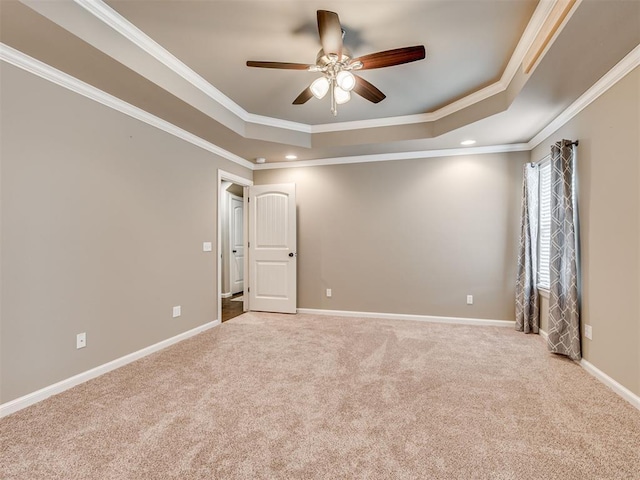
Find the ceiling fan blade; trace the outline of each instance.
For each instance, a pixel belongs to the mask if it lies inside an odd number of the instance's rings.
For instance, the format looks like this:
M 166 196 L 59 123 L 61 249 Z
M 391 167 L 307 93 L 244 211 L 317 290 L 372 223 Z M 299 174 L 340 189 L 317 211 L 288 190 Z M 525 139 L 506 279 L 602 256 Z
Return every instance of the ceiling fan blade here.
M 351 63 L 358 61 L 362 62 L 363 65 L 361 69 L 372 69 L 398 65 L 412 62 L 424 59 L 426 56 L 425 46 L 413 46 L 395 49 L 369 54 L 352 60 Z
M 386 98 L 386 95 L 383 93 L 376 87 L 369 82 L 358 76 L 355 76 L 356 80 L 356 84 L 353 91 L 367 100 L 373 103 L 378 103 Z
M 342 56 L 343 41 L 342 40 L 342 29 L 338 15 L 334 12 L 323 10 L 317 10 L 317 18 L 318 30 L 322 47 L 326 55 L 333 54 L 337 55 L 340 60 Z
M 281 62 L 259 61 L 247 61 L 246 64 L 249 67 L 269 68 L 276 69 L 306 70 L 311 66 L 307 64 L 291 63 Z
M 303 91 L 293 102 L 294 105 L 300 105 L 306 103 L 309 99 L 313 97 L 313 95 L 309 86 L 308 88 Z

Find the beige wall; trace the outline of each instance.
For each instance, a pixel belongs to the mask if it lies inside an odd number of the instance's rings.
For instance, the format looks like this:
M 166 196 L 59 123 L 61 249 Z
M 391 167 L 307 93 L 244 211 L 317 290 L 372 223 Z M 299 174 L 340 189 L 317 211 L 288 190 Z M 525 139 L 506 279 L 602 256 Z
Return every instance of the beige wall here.
M 1 327 L 0 402 L 3 403 L 216 319 L 217 315 L 215 253 L 202 253 L 202 241 L 216 242 L 217 168 L 250 178 L 250 171 L 122 114 L 6 64 L 2 62 L 1 222 Z M 76 350 L 76 333 L 87 332 L 87 348 Z M 171 316 L 173 305 L 182 305 L 182 316 L 173 320 Z
M 538 160 L 548 154 L 552 143 L 561 139 L 579 139 L 577 163 L 580 224 L 582 280 L 582 322 L 593 326 L 593 340 L 582 338 L 584 359 L 636 394 L 640 395 L 640 137 L 640 69 L 636 69 L 624 78 L 532 151 L 531 160 Z M 547 330 L 547 323 L 543 316 L 543 329 Z
M 529 157 L 528 152 L 425 159 L 287 169 L 261 170 L 253 172 L 255 184 L 296 182 L 298 210 L 298 307 L 304 308 L 513 320 L 522 166 Z M 466 294 L 474 295 L 475 305 L 466 305 Z M 325 296 L 325 288 L 332 288 L 332 299 Z

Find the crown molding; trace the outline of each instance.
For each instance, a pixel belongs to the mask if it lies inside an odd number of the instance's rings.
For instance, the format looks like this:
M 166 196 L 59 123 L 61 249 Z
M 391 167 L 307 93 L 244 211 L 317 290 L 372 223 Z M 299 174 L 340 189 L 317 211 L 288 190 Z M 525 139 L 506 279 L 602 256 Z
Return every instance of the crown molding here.
M 19 51 L 3 43 L 0 43 L 0 60 L 8 63 L 69 90 L 152 126 L 201 148 L 249 169 L 253 169 L 254 164 L 234 154 L 141 109 L 80 80 L 50 66 Z
M 80 6 L 144 51 L 217 102 L 242 119 L 246 120 L 248 112 L 238 105 L 194 71 L 113 9 L 101 0 L 73 0 Z
M 640 45 L 638 45 L 582 95 L 528 142 L 529 149 L 531 150 L 537 146 L 574 117 L 628 74 L 640 65 Z
M 276 118 L 249 113 L 243 118 L 246 122 L 259 125 L 273 127 L 310 134 L 315 133 L 312 125 L 280 119 Z
M 524 151 L 530 151 L 528 144 L 521 143 L 517 144 L 495 145 L 486 146 L 462 148 L 419 151 L 377 154 L 343 157 L 307 160 L 302 161 L 282 162 L 259 164 L 254 165 L 253 170 L 263 170 L 334 165 L 388 161 L 419 159 L 439 157 L 461 156 Z
M 42 78 L 148 124 L 217 155 L 252 170 L 262 170 L 384 161 L 388 161 L 451 156 L 528 151 L 532 150 L 629 73 L 640 65 L 640 45 L 637 46 L 588 90 L 528 142 L 517 144 L 434 150 L 317 159 L 293 162 L 283 162 L 260 164 L 255 164 L 242 158 L 141 109 L 121 100 L 0 42 L 0 61 L 6 62 Z
M 499 81 L 435 111 L 427 113 L 356 121 L 312 125 L 259 115 L 248 112 L 216 88 L 117 12 L 101 0 L 74 0 L 74 2 L 119 33 L 147 53 L 244 121 L 250 123 L 306 133 L 327 133 L 379 127 L 396 126 L 435 121 L 459 111 L 506 90 L 519 68 L 527 52 L 557 0 L 541 0 L 534 12 Z
M 548 14 L 538 33 L 531 43 L 530 46 L 524 56 L 522 64 L 524 74 L 530 74 L 548 51 L 583 0 L 557 0 L 551 3 L 553 7 Z
M 499 81 L 470 94 L 437 110 L 427 113 L 338 123 L 311 125 L 311 133 L 325 133 L 370 128 L 405 125 L 419 123 L 433 122 L 471 106 L 506 90 L 515 76 L 526 54 L 546 20 L 558 0 L 543 1 L 538 4 Z

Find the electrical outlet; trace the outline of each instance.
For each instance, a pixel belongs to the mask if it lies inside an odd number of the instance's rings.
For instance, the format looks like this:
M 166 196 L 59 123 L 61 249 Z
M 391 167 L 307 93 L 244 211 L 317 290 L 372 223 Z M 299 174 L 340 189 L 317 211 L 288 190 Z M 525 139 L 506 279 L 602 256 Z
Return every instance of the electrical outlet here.
M 592 340 L 592 326 L 587 324 L 585 324 L 584 327 L 584 334 L 586 338 Z
M 203 252 L 211 252 L 212 250 L 212 242 L 203 242 Z
M 77 334 L 76 339 L 76 348 L 79 349 L 86 347 L 86 332 L 81 333 Z
M 181 306 L 175 306 L 174 305 L 172 314 L 173 318 L 175 318 L 181 316 Z
M 467 295 L 466 301 L 467 305 L 472 305 L 473 303 L 473 295 Z
M 332 290 L 328 288 L 327 290 L 326 288 L 326 297 L 332 297 Z

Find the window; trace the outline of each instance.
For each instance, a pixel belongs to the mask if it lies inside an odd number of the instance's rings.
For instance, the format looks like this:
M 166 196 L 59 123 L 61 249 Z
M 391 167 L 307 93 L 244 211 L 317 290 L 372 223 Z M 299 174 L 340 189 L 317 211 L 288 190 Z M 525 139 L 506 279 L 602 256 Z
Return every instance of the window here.
M 547 159 L 540 164 L 539 169 L 539 238 L 538 280 L 538 288 L 550 289 L 550 278 L 549 274 L 550 252 L 551 202 L 551 162 Z

